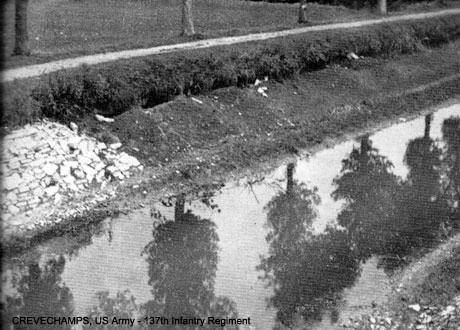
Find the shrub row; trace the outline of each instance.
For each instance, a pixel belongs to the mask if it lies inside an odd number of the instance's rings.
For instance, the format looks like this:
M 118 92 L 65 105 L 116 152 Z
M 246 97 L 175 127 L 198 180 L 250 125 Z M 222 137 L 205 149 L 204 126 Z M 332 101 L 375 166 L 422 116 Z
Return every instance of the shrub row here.
M 178 53 L 173 55 L 152 57 L 57 72 L 41 78 L 38 86 L 31 91 L 33 101 L 27 101 L 40 109 L 30 111 L 30 115 L 51 117 L 64 122 L 75 121 L 95 111 L 108 116 L 115 116 L 135 106 L 150 107 L 172 99 L 179 94 L 196 94 L 205 93 L 218 88 L 233 86 L 244 87 L 258 79 L 267 76 L 271 79 L 281 81 L 299 73 L 320 68 L 331 62 L 343 59 L 350 51 L 365 56 L 382 56 L 412 52 L 424 46 L 438 45 L 460 37 L 460 21 L 457 16 L 387 25 L 381 25 L 345 31 L 333 31 L 268 40 L 264 42 L 242 44 L 237 46 L 216 48 Z M 24 123 L 24 111 L 17 115 L 18 109 L 6 109 L 6 124 L 12 125 Z M 9 100 L 10 105 L 19 106 L 28 102 L 13 102 Z

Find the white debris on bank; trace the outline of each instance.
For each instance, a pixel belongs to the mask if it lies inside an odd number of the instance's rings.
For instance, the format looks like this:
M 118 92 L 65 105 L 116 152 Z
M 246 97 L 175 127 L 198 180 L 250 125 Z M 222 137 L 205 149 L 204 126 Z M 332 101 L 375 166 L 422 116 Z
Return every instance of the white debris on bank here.
M 390 330 L 398 329 L 419 330 L 452 329 L 460 329 L 460 296 L 456 296 L 448 306 L 423 306 L 419 304 L 408 305 L 407 307 L 410 311 L 410 318 L 402 320 L 398 317 L 394 317 L 390 313 L 377 310 L 375 310 L 369 315 L 363 315 L 354 319 L 348 320 L 342 323 L 342 328 L 353 329 Z
M 66 200 L 72 199 L 95 187 L 103 188 L 110 181 L 120 181 L 130 176 L 134 171 L 142 170 L 142 166 L 136 158 L 118 150 L 121 145 L 107 145 L 91 137 L 78 134 L 75 128 L 71 129 L 61 124 L 45 121 L 19 128 L 4 137 L 3 142 L 1 165 L 1 174 L 3 179 L 2 190 L 2 220 L 7 223 L 15 223 L 15 219 L 33 216 L 37 207 L 56 208 Z

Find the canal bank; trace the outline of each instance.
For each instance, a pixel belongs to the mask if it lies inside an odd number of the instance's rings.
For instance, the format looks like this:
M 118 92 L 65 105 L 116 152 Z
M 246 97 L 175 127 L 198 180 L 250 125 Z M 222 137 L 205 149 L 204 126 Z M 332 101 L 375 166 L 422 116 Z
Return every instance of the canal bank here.
M 351 134 L 372 130 L 382 125 L 407 118 L 458 95 L 459 51 L 459 42 L 439 48 L 428 49 L 416 54 L 396 56 L 389 59 L 377 58 L 350 59 L 316 72 L 307 73 L 287 82 L 261 81 L 247 89 L 229 88 L 218 90 L 209 95 L 197 97 L 180 97 L 173 101 L 150 109 L 134 109 L 114 118 L 113 124 L 91 120 L 79 124 L 79 133 L 95 136 L 115 136 L 122 144 L 121 151 L 137 158 L 145 168 L 143 172 L 120 182 L 114 180 L 112 188 L 116 190 L 115 197 L 92 205 L 88 208 L 82 207 L 82 212 L 69 218 L 58 208 L 50 209 L 54 213 L 41 220 L 41 225 L 25 230 L 14 230 L 4 246 L 6 250 L 20 250 L 44 240 L 101 220 L 108 214 L 135 208 L 149 200 L 152 195 L 165 197 L 183 191 L 218 188 L 228 180 L 275 167 L 288 156 L 302 153 L 304 149 L 314 150 L 329 146 Z M 85 202 L 76 195 L 64 209 L 85 206 Z M 438 58 L 446 59 L 440 63 Z
M 391 297 L 391 277 L 401 268 L 409 269 L 401 282 L 410 283 L 428 268 L 410 266 L 414 259 L 438 248 L 458 227 L 457 195 L 445 192 L 454 189 L 458 158 L 452 157 L 458 148 L 460 107 L 456 104 L 437 109 L 431 115 L 402 120 L 372 134 L 357 136 L 311 154 L 303 153 L 272 171 L 256 173 L 249 178 L 229 181 L 225 188 L 202 192 L 200 196 L 185 193 L 160 201 L 153 195 L 143 207 L 124 215 L 110 218 L 82 230 L 50 239 L 5 262 L 3 295 L 24 299 L 22 304 L 6 304 L 6 315 L 25 314 L 41 314 L 97 317 L 122 315 L 137 318 L 147 315 L 175 316 L 183 310 L 189 311 L 190 317 L 249 318 L 256 329 L 310 328 L 317 329 L 339 328 L 351 318 L 371 311 Z M 435 253 L 429 259 L 433 270 L 440 255 Z M 32 302 L 45 300 L 54 303 L 44 306 Z
M 413 261 L 407 268 L 400 270 L 393 276 L 391 294 L 385 303 L 375 307 L 369 312 L 348 321 L 345 327 L 355 329 L 367 329 L 372 328 L 381 329 L 457 329 L 460 325 L 460 234 L 453 237 L 429 253 Z

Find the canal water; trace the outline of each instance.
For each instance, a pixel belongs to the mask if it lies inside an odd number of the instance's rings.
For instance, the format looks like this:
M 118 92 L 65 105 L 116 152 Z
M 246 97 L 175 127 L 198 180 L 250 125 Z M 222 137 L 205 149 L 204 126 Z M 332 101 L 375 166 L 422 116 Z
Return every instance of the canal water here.
M 13 316 L 89 316 L 93 318 L 103 316 L 134 317 L 141 321 L 144 316 L 163 316 L 153 328 L 167 328 L 165 322 L 173 317 L 250 318 L 250 326 L 244 324 L 240 329 L 331 329 L 385 301 L 390 291 L 389 278 L 395 269 L 402 268 L 410 257 L 434 247 L 454 232 L 460 222 L 458 208 L 460 180 L 460 104 L 438 110 L 432 115 L 397 124 L 372 134 L 342 143 L 280 167 L 268 175 L 228 183 L 222 190 L 203 194 L 199 199 L 181 195 L 169 201 L 157 202 L 129 214 L 106 220 L 80 232 L 49 240 L 23 255 L 4 261 L 2 277 L 2 305 L 4 321 L 10 323 Z M 93 324 L 73 328 L 104 329 Z M 193 329 L 202 327 L 189 325 L 178 328 Z M 145 326 L 142 322 L 134 325 L 138 328 Z M 55 328 L 72 328 L 64 325 Z

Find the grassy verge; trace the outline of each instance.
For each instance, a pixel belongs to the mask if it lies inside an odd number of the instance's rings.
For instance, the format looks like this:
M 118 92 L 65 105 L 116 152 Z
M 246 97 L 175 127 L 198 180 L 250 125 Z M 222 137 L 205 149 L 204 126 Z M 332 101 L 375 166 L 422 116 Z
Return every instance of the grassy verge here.
M 5 0 L 3 27 L 5 65 L 9 68 L 39 63 L 80 55 L 85 55 L 118 50 L 148 47 L 190 41 L 191 39 L 180 36 L 181 0 L 50 0 L 30 1 L 28 15 L 32 56 L 11 56 L 14 38 L 14 0 Z M 198 34 L 197 38 L 206 38 L 272 31 L 297 27 L 298 4 L 256 2 L 236 0 L 194 0 L 194 12 L 196 29 Z M 374 18 L 378 17 L 368 9 L 354 10 L 338 6 L 329 6 L 309 3 L 306 11 L 308 20 L 312 25 Z M 410 5 L 395 13 L 399 14 L 403 13 L 436 10 L 440 6 L 435 2 Z M 458 2 L 446 0 L 443 8 L 460 6 Z
M 14 0 L 8 0 L 4 9 L 5 46 L 6 66 L 12 67 L 41 62 L 78 55 L 98 53 L 108 51 L 148 47 L 190 41 L 187 37 L 180 37 L 181 17 L 181 0 L 50 0 L 30 1 L 29 22 L 32 56 L 26 57 L 10 57 L 14 44 Z M 196 31 L 201 38 L 236 35 L 298 27 L 297 20 L 297 4 L 281 4 L 259 3 L 236 0 L 194 0 L 194 14 Z M 309 4 L 308 17 L 313 24 L 347 21 L 373 17 L 368 11 L 358 11 L 340 7 Z
M 66 122 L 71 120 L 78 121 L 96 112 L 109 116 L 115 116 L 123 113 L 136 106 L 147 108 L 170 100 L 179 95 L 197 95 L 228 86 L 244 87 L 254 82 L 256 78 L 267 77 L 271 80 L 282 81 L 303 73 L 319 69 L 328 64 L 343 60 L 350 51 L 365 56 L 385 56 L 415 52 L 427 46 L 436 46 L 457 39 L 460 35 L 460 22 L 457 16 L 429 19 L 422 22 L 406 22 L 382 25 L 345 31 L 327 31 L 256 43 L 243 44 L 236 47 L 223 47 L 178 53 L 167 57 L 157 56 L 59 72 L 44 77 L 34 85 L 33 80 L 9 83 L 4 85 L 4 123 L 8 126 L 14 126 L 44 116 Z M 16 105 L 23 104 L 23 108 Z

